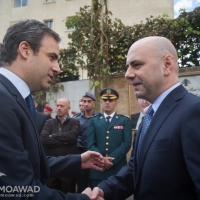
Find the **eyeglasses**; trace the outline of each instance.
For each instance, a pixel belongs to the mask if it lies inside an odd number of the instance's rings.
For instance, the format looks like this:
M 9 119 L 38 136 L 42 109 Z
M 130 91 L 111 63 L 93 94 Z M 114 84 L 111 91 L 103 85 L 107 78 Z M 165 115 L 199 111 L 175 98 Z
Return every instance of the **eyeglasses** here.
M 116 100 L 114 99 L 101 99 L 105 102 L 108 102 L 106 101 L 112 102 Z
M 78 106 L 82 106 L 84 105 L 80 105 Z
M 86 102 L 90 103 L 93 101 L 91 100 L 83 100 L 84 103 L 88 103 Z

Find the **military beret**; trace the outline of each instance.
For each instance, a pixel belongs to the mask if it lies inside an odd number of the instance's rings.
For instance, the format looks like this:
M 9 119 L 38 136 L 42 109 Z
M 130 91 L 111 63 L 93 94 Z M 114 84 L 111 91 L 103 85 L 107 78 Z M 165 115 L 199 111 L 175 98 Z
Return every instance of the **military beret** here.
M 49 105 L 48 107 L 47 105 L 43 108 L 49 111 L 53 111 L 53 110 Z
M 117 91 L 112 88 L 104 88 L 100 93 L 100 97 L 103 99 L 118 99 L 119 97 L 119 95 Z
M 96 100 L 95 96 L 91 93 L 89 92 L 85 92 L 85 93 L 82 98 L 84 97 L 88 97 L 95 101 L 96 101 Z

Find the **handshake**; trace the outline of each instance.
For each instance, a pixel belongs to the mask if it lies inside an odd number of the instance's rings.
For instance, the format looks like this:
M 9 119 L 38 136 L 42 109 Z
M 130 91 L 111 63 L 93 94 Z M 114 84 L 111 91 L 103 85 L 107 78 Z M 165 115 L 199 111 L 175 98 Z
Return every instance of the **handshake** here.
M 114 158 L 108 157 L 104 157 L 100 154 L 96 152 L 92 151 L 88 151 L 82 154 L 81 153 L 82 165 L 82 169 L 91 168 L 96 170 L 103 171 L 112 167 L 113 165 L 112 160 L 113 162 Z M 96 187 L 95 187 L 92 192 L 91 188 L 86 188 L 82 193 L 82 194 L 86 194 L 91 200 L 103 200 L 104 198 L 104 193 L 100 188 Z
M 92 192 L 91 188 L 87 188 L 81 193 L 84 194 L 89 195 L 87 196 L 91 199 L 89 200 L 104 200 L 104 193 L 100 188 L 96 187 L 95 187 Z

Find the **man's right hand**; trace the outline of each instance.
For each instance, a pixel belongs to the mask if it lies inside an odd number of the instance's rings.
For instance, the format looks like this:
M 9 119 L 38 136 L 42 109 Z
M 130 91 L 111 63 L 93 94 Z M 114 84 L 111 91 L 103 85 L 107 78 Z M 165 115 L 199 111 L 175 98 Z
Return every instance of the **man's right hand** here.
M 92 199 L 93 192 L 94 190 L 92 192 L 91 188 L 87 188 L 81 193 L 84 194 L 88 195 L 89 198 Z M 104 200 L 103 196 L 98 195 L 96 196 L 97 193 L 96 192 L 93 199 L 96 200 Z M 94 189 L 96 190 L 95 187 Z M 97 189 L 99 189 L 98 187 Z
M 104 194 L 103 190 L 99 189 L 101 188 L 95 187 L 92 192 L 90 199 L 93 200 L 99 200 L 104 199 Z

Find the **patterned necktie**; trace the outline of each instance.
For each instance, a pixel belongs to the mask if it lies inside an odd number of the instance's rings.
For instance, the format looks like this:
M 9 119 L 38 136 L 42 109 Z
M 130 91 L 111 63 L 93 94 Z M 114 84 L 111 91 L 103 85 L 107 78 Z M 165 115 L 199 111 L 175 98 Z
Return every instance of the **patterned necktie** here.
M 110 123 L 110 118 L 112 117 L 108 116 L 106 117 L 107 127 L 108 127 Z
M 31 94 L 29 94 L 25 99 L 27 104 L 28 104 L 29 109 L 33 118 L 34 122 L 36 122 L 36 114 L 35 107 Z
M 147 130 L 151 121 L 153 117 L 154 111 L 152 107 L 152 105 L 151 105 L 146 112 L 146 113 L 143 119 L 141 132 L 140 135 L 138 146 L 137 151 L 137 158 L 138 158 L 140 151 L 143 140 Z

